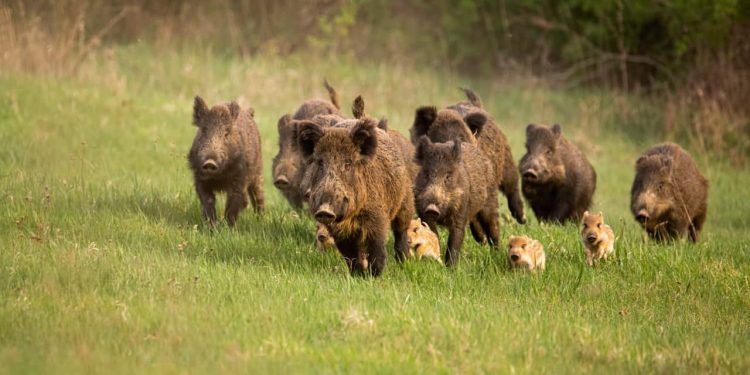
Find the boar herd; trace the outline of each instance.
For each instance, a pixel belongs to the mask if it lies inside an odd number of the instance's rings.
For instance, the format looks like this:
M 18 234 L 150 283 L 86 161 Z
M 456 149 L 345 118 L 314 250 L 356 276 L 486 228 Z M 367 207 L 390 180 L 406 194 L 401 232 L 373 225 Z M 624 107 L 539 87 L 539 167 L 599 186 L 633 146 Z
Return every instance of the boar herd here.
M 437 226 L 446 228 L 448 235 L 443 261 L 453 267 L 459 259 L 467 227 L 476 242 L 499 248 L 500 235 L 498 193 L 505 195 L 510 214 L 520 225 L 527 222 L 521 193 L 539 221 L 552 223 L 579 222 L 583 225 L 580 235 L 588 265 L 608 258 L 614 251 L 615 235 L 600 213 L 588 213 L 596 187 L 596 171 L 581 150 L 563 136 L 561 125 L 546 126 L 531 124 L 526 127 L 526 153 L 516 166 L 508 140 L 473 90 L 462 89 L 468 99 L 441 109 L 431 106 L 417 108 L 408 139 L 388 126 L 387 119 L 374 119 L 367 114 L 364 100 L 359 96 L 353 101 L 351 118 L 342 113 L 337 91 L 325 82 L 329 100 L 308 99 L 291 115 L 284 115 L 278 120 L 279 150 L 272 162 L 273 184 L 294 209 L 307 208 L 317 223 L 316 240 L 320 249 L 337 248 L 353 275 L 380 275 L 386 266 L 388 231 L 393 232 L 395 256 L 399 262 L 411 258 L 432 258 L 442 263 Z M 210 226 L 216 225 L 215 192 L 227 193 L 224 215 L 227 224 L 233 227 L 241 210 L 251 203 L 257 214 L 264 210 L 261 144 L 253 109 L 242 109 L 235 101 L 208 107 L 201 97 L 194 98 L 193 121 L 197 131 L 188 159 L 204 218 Z M 650 148 L 636 161 L 636 173 L 631 192 L 631 211 L 649 236 L 660 241 L 687 236 L 696 243 L 706 217 L 708 185 L 690 155 L 676 144 L 666 143 Z M 510 267 L 533 271 L 545 268 L 544 245 L 526 236 L 510 236 L 507 257 Z

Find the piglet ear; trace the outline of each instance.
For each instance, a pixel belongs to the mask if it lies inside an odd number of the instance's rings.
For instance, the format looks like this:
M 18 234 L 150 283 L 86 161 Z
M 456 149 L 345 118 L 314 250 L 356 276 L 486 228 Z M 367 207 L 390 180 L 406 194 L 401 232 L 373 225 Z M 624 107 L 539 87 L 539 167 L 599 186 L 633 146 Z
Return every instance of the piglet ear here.
M 204 100 L 200 96 L 196 96 L 194 100 L 193 117 L 193 125 L 200 127 L 203 121 L 208 114 L 209 110 Z
M 415 115 L 415 119 L 411 131 L 412 142 L 414 143 L 423 135 L 427 134 L 430 127 L 434 122 L 437 116 L 437 111 L 436 107 L 432 106 L 425 106 L 417 109 Z
M 464 118 L 464 120 L 473 134 L 479 135 L 487 121 L 487 117 L 484 114 L 477 112 L 466 115 Z
M 323 129 L 316 123 L 309 121 L 300 121 L 297 126 L 299 131 L 298 144 L 304 156 L 308 157 L 312 155 L 316 145 L 323 135 Z
M 561 127 L 559 124 L 554 124 L 551 129 L 555 138 L 559 138 L 560 137 L 562 132 Z
M 360 154 L 365 157 L 370 157 L 375 155 L 377 147 L 377 139 L 376 124 L 374 120 L 367 118 L 359 121 L 352 129 L 350 133 L 352 140 L 360 149 Z
M 452 158 L 456 161 L 460 161 L 461 159 L 462 148 L 461 146 L 462 142 L 458 140 L 454 141 L 452 141 L 453 144 L 451 150 L 451 154 Z
M 229 103 L 228 107 L 230 115 L 231 121 L 235 121 L 239 116 L 240 112 L 240 107 L 238 103 L 234 101 L 233 101 Z
M 586 211 L 584 212 L 582 217 L 584 218 L 590 215 L 589 211 Z

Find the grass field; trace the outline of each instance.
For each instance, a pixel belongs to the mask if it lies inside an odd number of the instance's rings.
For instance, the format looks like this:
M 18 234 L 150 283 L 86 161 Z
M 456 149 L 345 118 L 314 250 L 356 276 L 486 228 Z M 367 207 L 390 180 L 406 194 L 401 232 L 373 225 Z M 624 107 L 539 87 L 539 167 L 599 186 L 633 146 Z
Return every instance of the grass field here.
M 658 140 L 652 123 L 661 115 L 659 103 L 602 92 L 553 90 L 534 82 L 500 83 L 478 82 L 451 75 L 364 62 L 293 59 L 234 59 L 199 51 L 157 52 L 143 46 L 116 48 L 85 64 L 75 79 L 0 73 L 0 247 L 0 373 L 73 372 L 166 373 L 235 371 L 268 372 L 423 372 L 578 373 L 582 371 L 750 373 L 750 170 L 734 169 L 708 155 L 694 155 L 711 184 L 708 221 L 700 244 L 659 245 L 646 241 L 629 212 L 629 192 L 636 156 Z M 382 278 L 370 279 L 349 278 L 337 253 L 319 254 L 313 244 L 313 221 L 305 214 L 295 215 L 270 182 L 270 160 L 276 152 L 276 120 L 310 97 L 324 97 L 323 77 L 334 83 L 345 102 L 362 93 L 373 116 L 388 116 L 391 126 L 406 134 L 417 105 L 445 106 L 463 98 L 457 87 L 470 86 L 477 90 L 511 142 L 516 160 L 522 156 L 525 124 L 561 122 L 564 133 L 585 151 L 600 175 L 594 203 L 619 235 L 615 260 L 594 269 L 585 267 L 577 226 L 519 225 L 510 222 L 502 198 L 501 238 L 526 233 L 542 241 L 547 249 L 547 271 L 535 276 L 509 272 L 502 253 L 478 246 L 468 235 L 460 265 L 451 271 L 431 262 L 395 263 L 389 242 L 389 263 Z M 185 157 L 194 133 L 191 121 L 192 97 L 199 93 L 211 103 L 236 97 L 255 108 L 263 139 L 264 173 L 268 212 L 261 218 L 245 210 L 236 229 L 205 230 Z

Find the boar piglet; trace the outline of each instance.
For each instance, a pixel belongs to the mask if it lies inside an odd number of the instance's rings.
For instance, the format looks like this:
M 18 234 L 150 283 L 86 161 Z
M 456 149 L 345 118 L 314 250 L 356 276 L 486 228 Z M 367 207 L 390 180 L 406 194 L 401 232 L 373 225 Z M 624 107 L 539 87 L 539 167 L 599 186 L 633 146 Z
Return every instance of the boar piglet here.
M 385 246 L 389 225 L 394 234 L 394 242 L 397 259 L 404 260 L 408 254 L 407 230 L 414 211 L 412 187 L 407 159 L 391 136 L 377 128 L 376 120 L 365 118 L 348 127 L 324 127 L 314 121 L 300 122 L 299 144 L 304 156 L 308 161 L 305 179 L 309 188 L 308 203 L 311 212 L 317 221 L 327 226 L 339 251 L 344 258 L 352 274 L 371 274 L 376 277 L 383 272 L 386 264 Z
M 665 240 L 684 237 L 687 232 L 692 242 L 697 242 L 707 214 L 708 180 L 701 174 L 691 156 L 678 145 L 671 143 L 666 143 L 655 146 L 644 153 L 636 162 L 636 174 L 631 191 L 631 209 L 635 217 L 651 238 Z
M 526 236 L 510 236 L 508 246 L 508 261 L 511 269 L 535 272 L 537 269 L 542 271 L 545 269 L 546 261 L 546 257 L 543 246 L 539 241 Z
M 445 255 L 446 265 L 453 266 L 458 260 L 464 237 L 466 226 L 474 219 L 489 238 L 491 245 L 497 245 L 499 236 L 498 221 L 498 205 L 492 165 L 475 145 L 458 141 L 452 141 L 444 143 L 434 143 L 426 136 L 421 136 L 416 153 L 416 159 L 421 168 L 416 179 L 414 189 L 418 214 L 437 234 L 436 225 L 447 227 L 449 232 L 448 244 Z
M 262 164 L 259 132 L 253 118 L 254 114 L 252 109 L 242 110 L 236 102 L 217 105 L 209 109 L 203 99 L 196 95 L 194 103 L 193 123 L 198 129 L 188 156 L 189 164 L 193 172 L 196 191 L 201 203 L 203 217 L 212 225 L 216 223 L 215 192 L 222 191 L 227 193 L 225 216 L 227 222 L 231 227 L 235 224 L 239 212 L 245 208 L 250 199 L 256 212 L 262 212 L 264 205 L 264 198 L 262 188 Z
M 274 186 L 279 190 L 292 207 L 299 209 L 303 207 L 304 199 L 304 192 L 301 187 L 301 182 L 304 175 L 304 165 L 302 156 L 298 146 L 297 138 L 298 132 L 298 121 L 303 120 L 310 120 L 319 115 L 341 116 L 338 100 L 338 93 L 325 81 L 325 85 L 330 97 L 330 101 L 315 99 L 305 101 L 292 116 L 284 115 L 278 121 L 277 125 L 279 137 L 279 150 L 272 162 L 272 174 Z
M 583 153 L 563 136 L 560 124 L 549 127 L 531 124 L 526 128 L 526 153 L 521 160 L 519 167 L 522 178 L 522 187 L 524 195 L 530 204 L 537 218 L 541 221 L 563 222 L 569 220 L 579 221 L 583 212 L 589 209 L 596 186 L 596 172 Z
M 606 260 L 614 251 L 615 236 L 613 231 L 610 226 L 604 223 L 603 213 L 592 214 L 587 211 L 583 214 L 581 234 L 581 240 L 583 244 L 586 257 L 586 261 L 589 266 L 593 266 L 593 264 L 601 259 Z

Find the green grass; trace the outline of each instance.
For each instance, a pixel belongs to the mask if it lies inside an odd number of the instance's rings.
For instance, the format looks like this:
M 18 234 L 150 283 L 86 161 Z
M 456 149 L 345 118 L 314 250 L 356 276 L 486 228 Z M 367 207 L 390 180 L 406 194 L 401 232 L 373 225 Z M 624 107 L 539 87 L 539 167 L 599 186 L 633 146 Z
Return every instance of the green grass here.
M 701 243 L 660 245 L 646 241 L 627 210 L 635 158 L 655 140 L 649 122 L 661 112 L 658 104 L 603 92 L 551 90 L 539 85 L 464 81 L 461 77 L 367 62 L 226 58 L 199 51 L 160 54 L 142 46 L 116 48 L 110 57 L 88 63 L 77 78 L 56 78 L 0 73 L 0 296 L 0 373 L 59 372 L 171 373 L 232 371 L 355 372 L 514 372 L 579 373 L 583 371 L 632 372 L 750 372 L 750 292 L 749 171 L 732 169 L 709 155 L 694 155 L 711 182 L 709 217 Z M 502 237 L 525 233 L 542 241 L 547 251 L 547 271 L 535 276 L 507 271 L 503 255 L 467 240 L 460 265 L 452 271 L 430 262 L 395 263 L 391 254 L 384 276 L 378 279 L 350 278 L 337 253 L 319 254 L 313 244 L 313 223 L 305 214 L 295 215 L 270 183 L 270 161 L 276 150 L 276 120 L 310 97 L 323 97 L 322 78 L 329 77 L 346 101 L 363 93 L 371 115 L 388 115 L 392 126 L 406 134 L 416 106 L 432 103 L 442 107 L 462 98 L 457 86 L 473 85 L 510 139 L 516 158 L 522 157 L 524 125 L 531 122 L 563 124 L 564 132 L 585 150 L 600 175 L 595 204 L 619 235 L 615 260 L 594 269 L 585 267 L 577 226 L 517 225 L 502 217 Z M 205 230 L 185 158 L 194 130 L 190 123 L 192 96 L 198 92 L 211 102 L 238 97 L 255 108 L 263 139 L 265 189 L 269 208 L 263 218 L 244 211 L 236 229 Z

